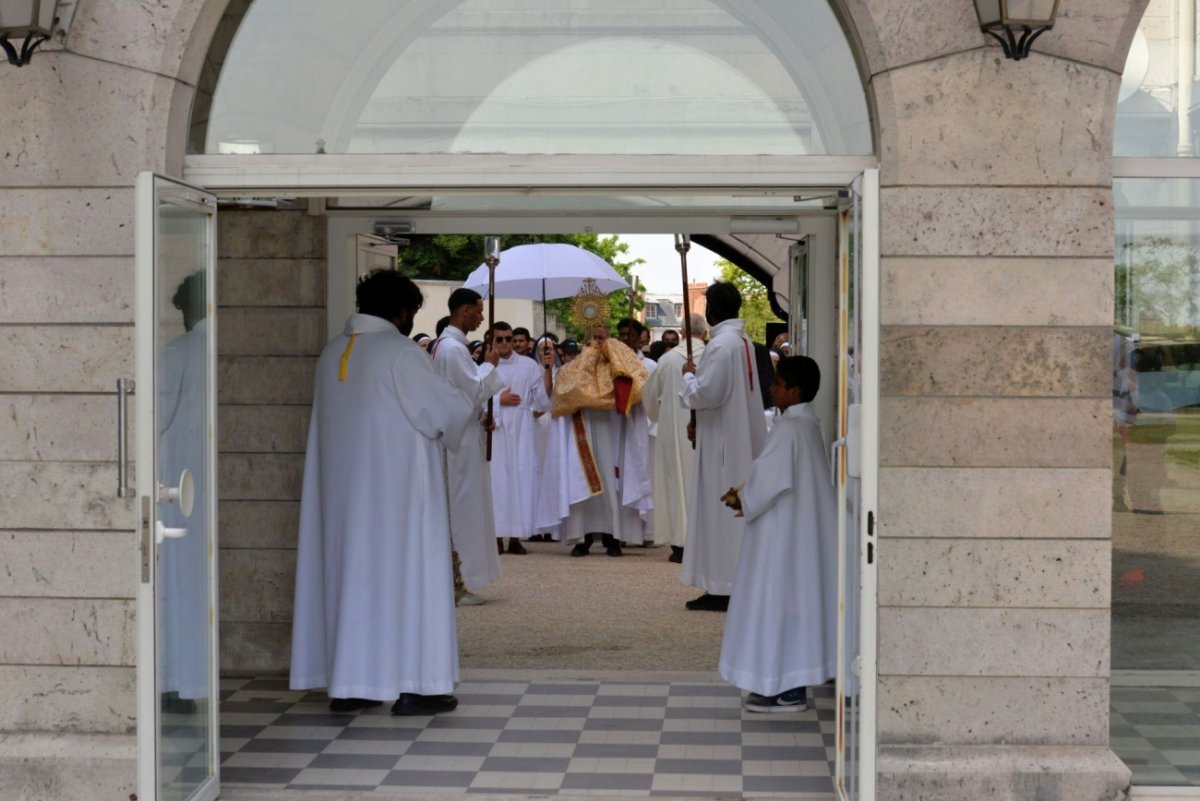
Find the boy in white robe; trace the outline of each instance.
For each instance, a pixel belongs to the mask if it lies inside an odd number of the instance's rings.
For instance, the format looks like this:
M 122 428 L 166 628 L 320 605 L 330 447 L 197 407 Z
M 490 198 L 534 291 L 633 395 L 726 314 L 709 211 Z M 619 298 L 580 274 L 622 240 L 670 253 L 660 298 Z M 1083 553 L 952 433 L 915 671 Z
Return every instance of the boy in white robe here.
M 503 380 L 495 368 L 500 356 L 494 347 L 486 350 L 484 364 L 476 365 L 469 352 L 466 336 L 480 327 L 483 317 L 483 303 L 479 293 L 460 287 L 449 298 L 450 319 L 431 349 L 434 365 L 438 373 L 468 397 L 480 414 L 480 424 L 465 437 L 457 453 L 446 449 L 446 465 L 449 482 L 451 535 L 454 548 L 461 561 L 461 577 L 468 592 L 455 590 L 458 605 L 478 605 L 484 601 L 473 594 L 501 577 L 500 565 L 495 550 L 495 526 L 492 514 L 492 493 L 490 472 L 485 457 L 485 430 L 481 411 L 486 400 L 501 389 Z
M 467 431 L 478 424 L 475 404 L 436 372 L 429 355 L 407 336 L 423 299 L 418 287 L 394 270 L 376 270 L 360 282 L 356 291 L 359 311 L 349 318 L 345 331 L 326 346 L 317 364 L 301 501 L 290 681 L 291 690 L 326 688 L 334 712 L 348 712 L 395 699 L 393 715 L 429 715 L 453 710 L 458 702 L 451 693 L 459 676 L 446 484 L 442 468 L 442 445 L 456 450 Z
M 821 684 L 836 674 L 837 566 L 837 522 L 836 501 L 819 420 L 811 405 L 820 385 L 820 369 L 811 358 L 799 356 L 781 359 L 772 384 L 773 401 L 781 410 L 744 486 L 731 488 L 722 499 L 747 522 L 725 628 L 719 670 L 721 677 L 749 693 L 742 706 L 756 712 L 800 711 L 807 707 L 807 687 Z

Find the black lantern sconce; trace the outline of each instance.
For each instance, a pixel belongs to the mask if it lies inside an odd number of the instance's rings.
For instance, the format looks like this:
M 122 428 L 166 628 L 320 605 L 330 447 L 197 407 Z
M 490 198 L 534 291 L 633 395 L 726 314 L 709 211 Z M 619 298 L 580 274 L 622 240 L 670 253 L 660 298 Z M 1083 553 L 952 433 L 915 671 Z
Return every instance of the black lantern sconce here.
M 0 0 L 0 47 L 6 55 L 9 63 L 18 67 L 28 64 L 36 48 L 52 36 L 57 18 L 57 0 Z M 15 43 L 12 39 L 23 39 L 23 43 Z
M 986 34 L 999 41 L 1007 58 L 1021 61 L 1029 55 L 1031 45 L 1037 37 L 1053 27 L 1060 0 L 974 0 L 981 30 Z

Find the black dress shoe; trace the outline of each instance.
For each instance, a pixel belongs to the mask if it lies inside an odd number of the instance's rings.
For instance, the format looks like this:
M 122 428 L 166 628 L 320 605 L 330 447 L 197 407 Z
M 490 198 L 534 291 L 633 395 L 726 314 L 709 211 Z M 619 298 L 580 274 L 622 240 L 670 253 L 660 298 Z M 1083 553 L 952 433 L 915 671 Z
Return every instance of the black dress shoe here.
M 580 542 L 573 547 L 570 553 L 570 556 L 575 557 L 583 557 L 588 555 L 589 551 L 589 545 L 583 542 Z
M 704 593 L 703 595 L 691 601 L 685 603 L 686 609 L 694 611 L 710 611 L 725 612 L 728 610 L 729 596 Z
M 671 546 L 671 553 L 667 560 L 671 563 L 682 564 L 684 547 L 675 546 Z
M 620 557 L 624 555 L 620 544 L 614 539 L 607 544 L 606 549 L 607 555 L 611 557 Z
M 423 695 L 408 693 L 403 693 L 393 705 L 391 711 L 393 715 L 402 716 L 426 716 L 453 711 L 459 705 L 456 697 L 452 695 Z
M 517 538 L 510 538 L 507 553 L 515 555 L 526 555 L 527 551 Z
M 330 711 L 337 713 L 346 713 L 382 705 L 383 701 L 359 698 L 332 698 L 330 702 Z

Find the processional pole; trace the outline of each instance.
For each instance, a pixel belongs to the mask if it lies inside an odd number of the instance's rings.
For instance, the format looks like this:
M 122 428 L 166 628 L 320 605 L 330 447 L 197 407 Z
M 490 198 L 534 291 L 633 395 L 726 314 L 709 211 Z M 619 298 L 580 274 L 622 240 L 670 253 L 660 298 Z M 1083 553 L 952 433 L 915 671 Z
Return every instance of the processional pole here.
M 487 347 L 492 348 L 496 347 L 495 338 L 495 275 L 496 269 L 500 262 L 500 238 L 496 236 L 486 236 L 484 240 L 485 262 L 489 269 L 488 292 L 488 319 L 489 323 Z M 486 438 L 486 461 L 491 462 L 494 422 L 494 396 L 488 396 L 487 407 L 485 422 Z
M 688 363 L 693 362 L 692 333 L 690 329 L 691 318 L 687 254 L 690 249 L 690 234 L 675 234 L 675 249 L 680 254 L 683 290 L 683 304 L 684 322 L 683 331 Z M 693 408 L 690 412 L 690 419 L 689 423 L 691 430 L 695 432 L 696 418 L 696 412 Z M 692 437 L 691 442 L 692 448 L 696 449 L 696 438 Z

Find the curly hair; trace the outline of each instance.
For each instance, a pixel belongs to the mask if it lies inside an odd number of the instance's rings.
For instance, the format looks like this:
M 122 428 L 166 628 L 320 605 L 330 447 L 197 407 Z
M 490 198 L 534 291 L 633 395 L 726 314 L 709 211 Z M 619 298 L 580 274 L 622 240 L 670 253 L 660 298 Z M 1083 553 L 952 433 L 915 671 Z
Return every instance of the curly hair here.
M 402 310 L 414 313 L 422 307 L 424 298 L 419 288 L 410 279 L 393 269 L 379 269 L 373 271 L 358 281 L 356 288 L 356 301 L 359 312 L 391 320 L 399 317 Z

